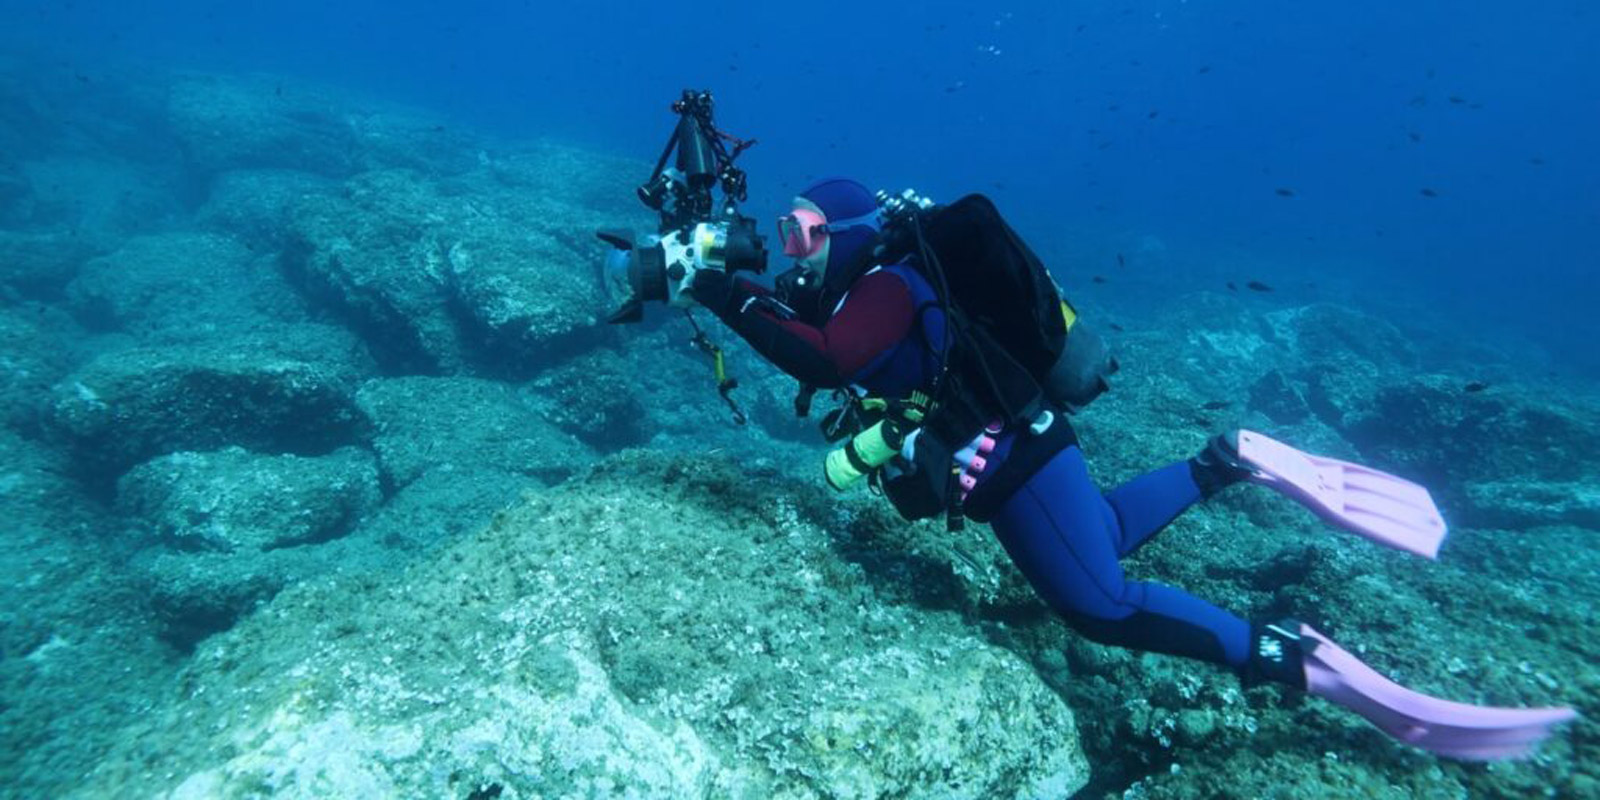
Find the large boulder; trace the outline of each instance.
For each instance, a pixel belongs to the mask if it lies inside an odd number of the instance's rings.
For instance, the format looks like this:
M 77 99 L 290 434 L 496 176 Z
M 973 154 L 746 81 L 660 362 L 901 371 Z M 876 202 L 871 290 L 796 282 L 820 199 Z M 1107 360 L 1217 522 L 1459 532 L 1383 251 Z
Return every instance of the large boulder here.
M 211 180 L 205 202 L 197 209 L 195 219 L 200 225 L 236 236 L 249 247 L 276 251 L 288 241 L 292 211 L 300 202 L 313 195 L 332 194 L 340 184 L 324 176 L 292 169 L 240 169 L 220 173 Z
M 1466 484 L 1467 502 L 1458 521 L 1476 527 L 1522 529 L 1556 525 L 1570 525 L 1600 531 L 1600 476 L 1591 476 L 1584 481 L 1547 482 L 1514 478 L 1498 481 L 1493 480 Z
M 146 525 L 149 536 L 169 547 L 182 551 L 257 552 L 322 542 L 345 535 L 377 507 L 380 497 L 377 469 L 370 453 L 349 447 L 321 457 L 258 454 L 234 447 L 214 452 L 177 452 L 141 464 L 118 480 L 117 511 Z
M 66 315 L 42 304 L 25 304 L 0 307 L 0 424 L 25 433 L 34 434 L 48 418 L 51 405 L 51 388 L 75 366 L 79 357 L 79 330 Z
M 77 319 L 94 330 L 126 332 L 144 341 L 206 339 L 227 331 L 264 320 L 297 321 L 304 316 L 300 302 L 269 259 L 258 256 L 235 239 L 213 234 L 167 233 L 132 238 L 115 252 L 88 262 L 66 292 Z
M 31 189 L 30 194 L 22 201 L 25 221 L 32 227 L 66 228 L 91 236 L 119 236 L 163 226 L 174 222 L 184 215 L 183 189 L 174 170 L 113 158 L 104 158 L 81 155 L 55 155 L 21 163 L 20 168 Z
M 1568 483 L 1594 479 L 1593 453 L 1600 451 L 1600 410 L 1592 400 L 1579 396 L 1558 396 L 1532 388 L 1508 387 L 1479 392 L 1465 392 L 1461 378 L 1441 375 L 1420 375 L 1373 390 L 1370 400 L 1344 418 L 1344 435 L 1368 456 L 1434 488 L 1445 489 L 1458 500 L 1466 484 L 1500 480 L 1517 480 L 1538 483 Z
M 298 170 L 340 179 L 372 167 L 401 166 L 448 174 L 475 167 L 482 159 L 478 141 L 426 111 L 387 105 L 331 87 L 267 76 L 190 74 L 173 79 L 166 102 L 167 125 L 183 149 L 190 166 L 204 175 L 233 170 Z
M 961 615 L 883 599 L 829 533 L 846 524 L 815 491 L 752 478 L 734 465 L 637 453 L 613 459 L 589 476 L 503 514 L 490 527 L 398 575 L 360 575 L 287 590 L 268 611 L 199 646 L 182 688 L 131 730 L 87 780 L 86 789 L 199 798 L 254 792 L 284 796 L 412 796 L 525 798 L 561 796 L 926 797 L 1066 797 L 1089 777 L 1072 713 L 1024 661 L 992 644 Z
M 425 473 L 396 491 L 361 528 L 358 535 L 394 552 L 424 551 L 454 542 L 459 537 L 474 533 L 489 523 L 497 513 L 521 502 L 525 492 L 544 488 L 545 482 L 531 475 L 478 465 L 467 471 L 442 465 Z
M 307 196 L 292 212 L 294 232 L 285 265 L 290 275 L 315 298 L 345 314 L 372 344 L 375 355 L 396 370 L 454 374 L 474 363 L 490 373 L 528 374 L 563 356 L 586 349 L 608 335 L 598 317 L 603 305 L 596 266 L 601 249 L 588 235 L 597 222 L 593 214 L 543 198 L 531 191 L 507 191 L 482 174 L 438 184 L 410 170 L 375 170 L 350 179 L 339 196 Z
M 393 371 L 449 373 L 461 369 L 463 357 L 458 326 L 446 302 L 450 244 L 439 239 L 445 202 L 421 174 L 402 171 L 368 173 L 348 183 L 340 196 L 308 195 L 291 211 L 291 244 L 283 262 L 288 274 L 313 300 L 342 314 L 369 343 L 375 356 Z
M 143 611 L 143 599 L 127 572 L 126 550 L 106 536 L 111 524 L 71 477 L 69 461 L 53 449 L 0 428 L 0 514 L 4 546 L 0 552 L 0 658 L 0 784 L 6 797 L 63 797 L 75 790 L 76 776 L 89 768 L 121 725 L 137 713 L 171 664 L 170 650 L 157 641 Z
M 81 466 L 94 479 L 113 479 L 128 467 L 162 454 L 185 450 L 216 450 L 233 444 L 264 452 L 325 453 L 361 439 L 361 419 L 352 402 L 357 375 L 364 369 L 360 350 L 341 330 L 313 324 L 260 330 L 188 344 L 124 349 L 104 353 L 63 380 L 55 389 L 53 417 L 58 430 L 70 440 Z
M 348 100 L 325 90 L 299 85 L 288 85 L 277 79 L 194 74 L 176 79 L 169 89 L 168 124 L 192 167 L 204 173 L 236 169 L 285 168 L 339 177 L 355 172 L 359 140 L 344 108 Z
M 23 298 L 50 301 L 58 300 L 85 262 L 112 247 L 105 241 L 68 228 L 23 231 L 0 230 L 0 287 Z
M 262 454 L 231 448 L 214 452 L 182 452 L 160 457 L 135 467 L 118 482 L 116 504 L 129 538 L 144 546 L 132 563 L 147 585 L 148 603 L 166 641 L 182 648 L 226 628 L 292 582 L 320 572 L 339 559 L 325 557 L 326 544 L 351 534 L 377 507 L 381 496 L 374 457 L 364 450 L 348 448 L 320 457 Z
M 504 383 L 473 378 L 412 377 L 371 380 L 362 385 L 355 399 L 371 435 L 386 480 L 392 488 L 402 488 L 431 472 L 446 472 L 469 476 L 483 472 L 521 475 L 552 483 L 562 480 L 593 459 L 589 447 L 546 422 L 526 397 Z

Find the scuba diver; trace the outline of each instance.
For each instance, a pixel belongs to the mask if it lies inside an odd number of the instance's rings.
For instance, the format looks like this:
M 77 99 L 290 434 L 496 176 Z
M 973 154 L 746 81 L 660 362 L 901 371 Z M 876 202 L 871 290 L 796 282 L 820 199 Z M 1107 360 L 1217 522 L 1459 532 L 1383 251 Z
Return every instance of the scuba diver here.
M 1248 621 L 1176 587 L 1126 579 L 1119 564 L 1189 507 L 1241 481 L 1265 485 L 1297 500 L 1330 523 L 1390 546 L 1433 559 L 1447 530 L 1425 488 L 1376 470 L 1304 453 L 1253 431 L 1236 431 L 1216 437 L 1195 457 L 1164 466 L 1105 493 L 1096 488 L 1066 414 L 1104 389 L 1115 362 L 1105 358 L 1037 260 L 983 196 L 972 195 L 937 211 L 874 194 L 856 181 L 832 177 L 804 189 L 778 223 L 783 252 L 798 261 L 773 290 L 715 268 L 693 272 L 686 291 L 771 362 L 807 387 L 842 390 L 851 400 L 826 425 L 850 441 L 827 459 L 827 481 L 837 489 L 870 480 L 910 519 L 943 515 L 986 522 L 1041 599 L 1079 634 L 1102 644 L 1184 657 L 1226 666 L 1249 687 L 1269 680 L 1311 693 L 1354 711 L 1400 741 L 1452 758 L 1490 760 L 1524 755 L 1576 712 L 1565 708 L 1507 709 L 1452 703 L 1405 689 L 1383 677 L 1313 628 L 1293 619 Z M 1038 329 L 1058 334 L 1054 345 L 1029 340 Z M 910 224 L 885 225 L 897 209 Z M 1052 392 L 1062 371 L 1069 390 Z M 969 300 L 983 291 L 1013 295 Z

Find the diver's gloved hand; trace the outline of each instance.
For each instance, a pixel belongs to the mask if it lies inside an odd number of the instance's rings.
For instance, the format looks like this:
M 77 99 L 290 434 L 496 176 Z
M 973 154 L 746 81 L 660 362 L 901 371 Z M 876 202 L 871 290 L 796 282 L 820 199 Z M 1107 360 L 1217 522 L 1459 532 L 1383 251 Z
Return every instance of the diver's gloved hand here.
M 963 497 L 976 486 L 977 478 L 987 467 L 987 457 L 994 449 L 996 442 L 995 438 L 985 431 L 954 455 L 954 460 L 961 468 L 958 481 Z M 915 463 L 915 454 L 916 442 L 922 431 L 920 427 L 907 435 L 900 452 L 901 457 L 910 463 Z
M 742 293 L 731 274 L 718 269 L 702 269 L 695 272 L 689 292 L 695 300 L 720 317 L 731 311 Z

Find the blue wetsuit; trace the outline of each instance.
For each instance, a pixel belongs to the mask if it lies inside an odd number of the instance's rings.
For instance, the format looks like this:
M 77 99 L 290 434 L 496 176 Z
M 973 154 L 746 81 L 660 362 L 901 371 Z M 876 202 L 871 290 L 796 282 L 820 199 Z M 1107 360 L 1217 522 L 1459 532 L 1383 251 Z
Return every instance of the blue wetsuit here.
M 1070 444 L 1033 462 L 1043 464 L 1008 497 L 999 499 L 989 521 L 999 541 L 1042 599 L 1075 629 L 1095 642 L 1200 659 L 1237 668 L 1246 662 L 1251 627 L 1245 620 L 1177 588 L 1126 579 L 1119 563 L 1202 496 L 1186 461 L 1147 473 L 1103 495 L 1094 484 L 1074 436 Z M 938 336 L 928 334 L 929 321 L 916 322 L 915 308 L 924 308 L 933 291 L 919 273 L 903 264 L 873 271 L 856 280 L 845 298 L 821 326 L 781 317 L 750 299 L 767 293 L 750 282 L 714 278 L 696 286 L 696 296 L 781 369 L 822 388 L 856 385 L 875 396 L 902 397 L 932 381 Z M 1004 468 L 1007 458 L 1029 432 L 1003 431 L 978 486 Z

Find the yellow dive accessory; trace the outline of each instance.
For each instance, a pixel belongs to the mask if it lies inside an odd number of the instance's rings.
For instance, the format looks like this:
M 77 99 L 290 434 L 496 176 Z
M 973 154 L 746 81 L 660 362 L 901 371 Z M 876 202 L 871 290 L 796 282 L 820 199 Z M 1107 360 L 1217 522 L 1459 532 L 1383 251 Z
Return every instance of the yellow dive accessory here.
M 847 490 L 865 477 L 881 468 L 899 454 L 907 437 L 923 419 L 928 398 L 918 392 L 906 401 L 890 403 L 881 399 L 870 398 L 860 402 L 862 413 L 882 415 L 879 419 L 854 436 L 841 447 L 829 453 L 825 461 L 825 477 L 830 487 L 839 491 Z

